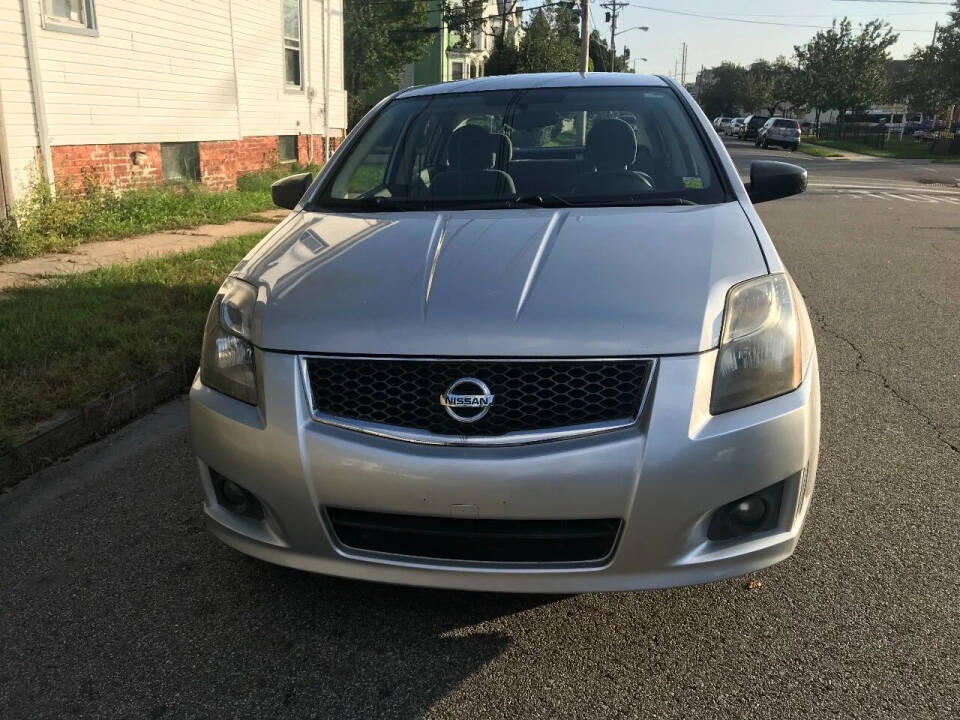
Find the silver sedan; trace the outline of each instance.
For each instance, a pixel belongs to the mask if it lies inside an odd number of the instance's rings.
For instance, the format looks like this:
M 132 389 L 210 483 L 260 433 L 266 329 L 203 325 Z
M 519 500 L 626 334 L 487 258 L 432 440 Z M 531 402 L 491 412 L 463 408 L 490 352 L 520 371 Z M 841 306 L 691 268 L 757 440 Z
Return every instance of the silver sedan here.
M 670 78 L 604 73 L 493 77 L 404 90 L 384 100 L 363 119 L 318 177 L 295 175 L 274 184 L 274 201 L 294 211 L 238 264 L 216 295 L 206 326 L 200 368 L 190 393 L 191 427 L 209 529 L 228 545 L 263 560 L 315 572 L 386 582 L 492 591 L 567 592 L 653 588 L 712 581 L 757 570 L 790 557 L 798 541 L 813 491 L 818 459 L 820 411 L 818 364 L 807 309 L 752 204 L 804 191 L 806 171 L 784 162 L 757 162 L 745 186 L 708 121 L 688 94 Z

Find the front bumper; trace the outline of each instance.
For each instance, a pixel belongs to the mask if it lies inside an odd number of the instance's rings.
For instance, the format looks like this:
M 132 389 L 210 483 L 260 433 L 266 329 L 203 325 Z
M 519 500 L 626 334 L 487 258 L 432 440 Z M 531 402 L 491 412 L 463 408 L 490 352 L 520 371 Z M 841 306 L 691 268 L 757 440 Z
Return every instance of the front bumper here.
M 275 563 L 316 572 L 384 582 L 474 590 L 554 593 L 655 588 L 709 582 L 757 570 L 787 558 L 796 547 L 815 481 L 819 440 L 819 381 L 816 355 L 811 357 L 800 389 L 776 399 L 714 417 L 707 412 L 716 352 L 660 359 L 642 415 L 635 426 L 594 436 L 518 446 L 477 447 L 425 445 L 372 436 L 312 420 L 295 354 L 259 353 L 263 400 L 257 409 L 204 387 L 197 377 L 190 392 L 191 433 L 204 489 L 206 524 L 217 537 L 242 552 Z M 496 519 L 622 518 L 622 530 L 612 555 L 598 565 L 570 566 L 454 562 L 362 553 L 338 544 L 325 519 L 327 506 L 386 513 L 451 517 L 466 508 L 474 517 Z M 709 541 L 706 532 L 714 509 L 781 481 L 786 481 L 778 523 L 773 529 L 735 540 Z M 262 520 L 236 515 L 219 503 L 211 481 L 210 468 L 254 493 L 265 509 Z

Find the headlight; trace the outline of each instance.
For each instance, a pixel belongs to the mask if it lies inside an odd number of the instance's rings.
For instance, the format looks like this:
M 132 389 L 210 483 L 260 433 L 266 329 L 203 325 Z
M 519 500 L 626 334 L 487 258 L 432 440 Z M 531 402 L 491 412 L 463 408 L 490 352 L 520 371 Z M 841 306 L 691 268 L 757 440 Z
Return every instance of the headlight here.
M 204 385 L 247 403 L 256 405 L 258 401 L 252 332 L 253 317 L 256 300 L 256 289 L 251 285 L 235 278 L 228 278 L 221 287 L 210 310 L 205 327 L 201 363 L 201 380 Z
M 802 376 L 801 360 L 802 356 L 797 311 L 788 277 L 784 274 L 771 274 L 739 283 L 728 291 L 714 376 L 710 412 L 717 414 L 760 402 L 791 391 L 799 386 Z

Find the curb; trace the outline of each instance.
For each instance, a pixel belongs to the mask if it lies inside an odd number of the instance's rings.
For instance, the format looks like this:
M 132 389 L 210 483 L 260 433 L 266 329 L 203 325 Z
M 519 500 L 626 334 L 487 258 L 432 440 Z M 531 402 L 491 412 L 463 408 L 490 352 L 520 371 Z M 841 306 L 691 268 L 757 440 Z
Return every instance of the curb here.
M 0 455 L 0 491 L 9 488 L 30 475 L 53 463 L 92 441 L 145 414 L 151 409 L 188 389 L 196 369 L 188 369 L 187 362 L 179 366 L 162 371 L 151 377 L 84 405 L 80 409 L 63 412 L 39 425 L 22 441 Z

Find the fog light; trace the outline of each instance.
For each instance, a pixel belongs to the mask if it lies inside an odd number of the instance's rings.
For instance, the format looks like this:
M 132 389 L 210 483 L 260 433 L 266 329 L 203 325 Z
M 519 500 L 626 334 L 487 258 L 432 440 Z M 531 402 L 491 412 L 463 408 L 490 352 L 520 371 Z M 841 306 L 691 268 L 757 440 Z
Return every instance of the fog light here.
M 262 520 L 264 516 L 263 508 L 257 497 L 238 484 L 230 480 L 212 468 L 209 468 L 210 477 L 218 503 L 232 512 L 257 520 Z
M 780 510 L 786 481 L 781 481 L 748 496 L 740 498 L 717 509 L 711 518 L 707 533 L 708 539 L 712 541 L 728 540 L 768 531 L 777 527 L 780 521 Z
M 751 526 L 760 524 L 763 520 L 767 512 L 767 504 L 761 497 L 749 497 L 735 504 L 731 510 L 731 516 L 734 521 L 744 525 Z
M 224 497 L 228 504 L 239 507 L 245 505 L 248 497 L 248 492 L 235 483 L 229 480 L 225 480 L 222 489 Z

